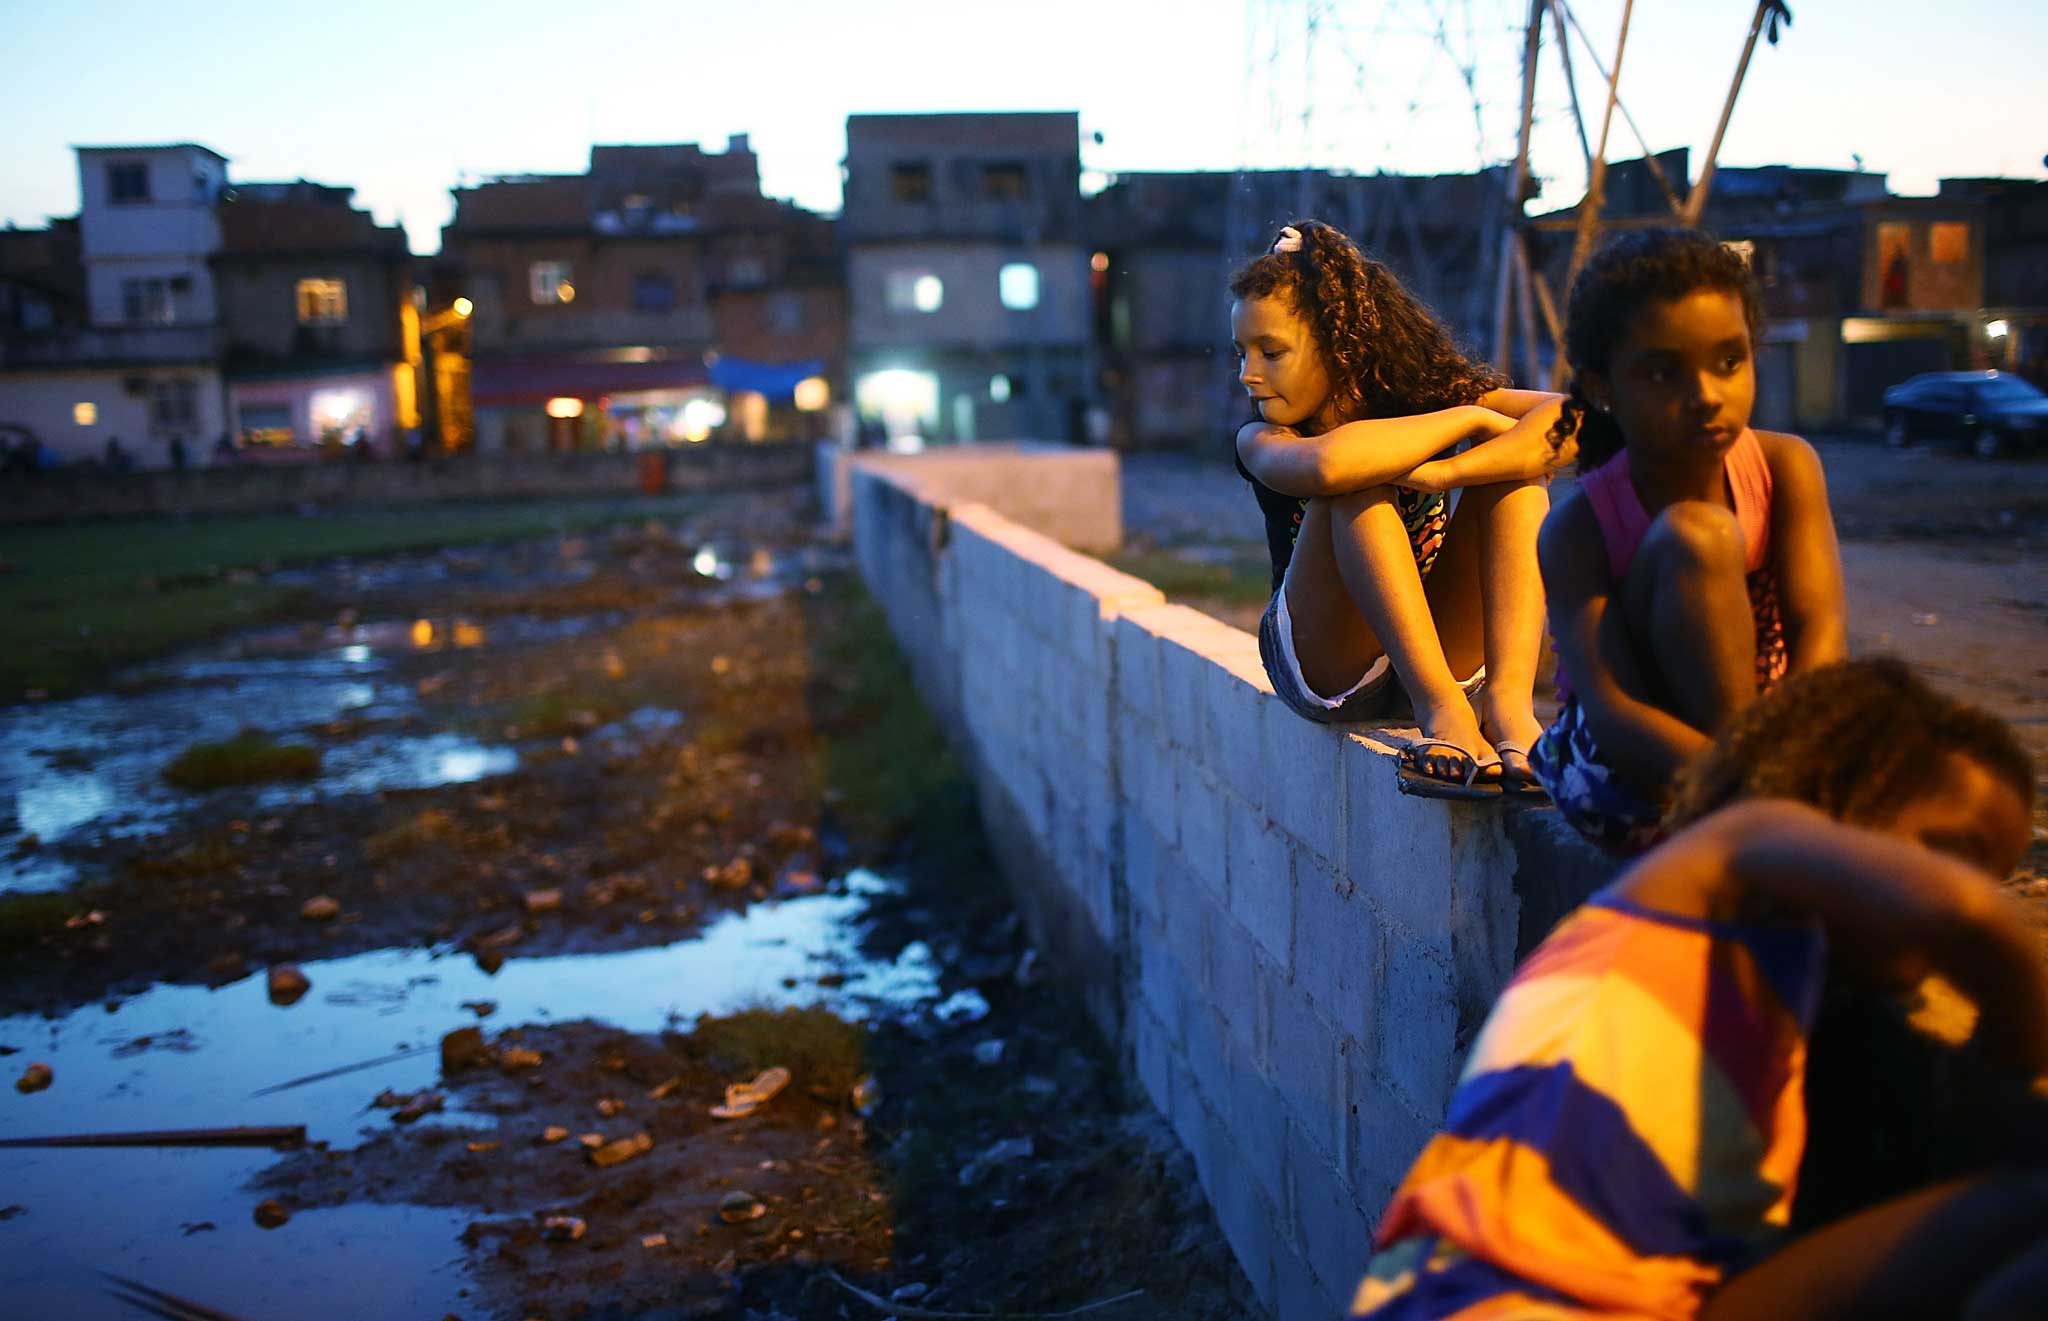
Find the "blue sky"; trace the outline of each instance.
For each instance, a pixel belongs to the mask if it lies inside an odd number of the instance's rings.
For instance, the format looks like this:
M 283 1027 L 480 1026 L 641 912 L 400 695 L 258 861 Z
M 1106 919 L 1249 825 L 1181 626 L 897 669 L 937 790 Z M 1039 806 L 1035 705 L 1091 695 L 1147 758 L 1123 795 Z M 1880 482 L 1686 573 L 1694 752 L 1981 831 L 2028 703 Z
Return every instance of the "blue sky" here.
M 719 149 L 730 133 L 750 133 L 767 192 L 834 210 L 848 112 L 1078 109 L 1087 168 L 1102 170 L 1331 166 L 1358 170 L 1459 171 L 1513 153 L 1522 0 L 1177 0 L 1173 3 L 844 0 L 580 0 L 579 4 L 251 3 L 246 0 L 0 0 L 0 219 L 30 226 L 78 207 L 73 144 L 199 141 L 229 156 L 234 179 L 307 178 L 352 186 L 382 222 L 404 221 L 417 251 L 434 251 L 459 174 L 581 171 L 591 142 L 698 141 Z M 1941 174 L 2048 175 L 2048 5 L 2007 0 L 1954 0 L 1937 8 L 1902 0 L 1792 0 L 1796 22 L 1778 47 L 1760 45 L 1721 159 L 1848 167 L 1855 153 L 1903 192 L 1930 192 Z M 1639 0 L 1623 68 L 1622 95 L 1655 148 L 1706 145 L 1738 54 L 1750 6 L 1742 0 Z M 1548 204 L 1569 204 L 1584 182 L 1555 56 L 1545 49 L 1535 156 Z M 1609 60 L 1622 0 L 1576 0 L 1582 23 Z M 1583 48 L 1574 51 L 1582 96 L 1597 91 Z M 1634 140 L 1617 120 L 1611 157 L 1635 154 Z

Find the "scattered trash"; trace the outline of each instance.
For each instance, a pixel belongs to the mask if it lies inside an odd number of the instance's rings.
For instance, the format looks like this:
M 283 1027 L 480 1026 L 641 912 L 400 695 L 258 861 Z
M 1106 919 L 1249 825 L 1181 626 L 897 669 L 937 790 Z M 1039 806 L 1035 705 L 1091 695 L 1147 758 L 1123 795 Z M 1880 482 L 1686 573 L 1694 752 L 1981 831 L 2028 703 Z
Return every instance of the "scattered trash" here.
M 789 1070 L 779 1066 L 762 1071 L 753 1081 L 728 1085 L 724 1104 L 711 1108 L 712 1117 L 723 1119 L 735 1119 L 749 1116 L 771 1100 L 787 1086 L 791 1078 Z
M 302 906 L 300 912 L 302 919 L 309 921 L 329 921 L 339 916 L 341 907 L 338 901 L 328 895 L 319 895 L 307 900 Z
M 642 1236 L 640 1241 L 643 1249 L 657 1249 L 667 1246 L 669 1241 L 666 1234 L 657 1232 Z
M 671 1076 L 649 1090 L 647 1094 L 649 1098 L 657 1101 L 665 1099 L 680 1087 L 682 1080 L 679 1076 Z
M 466 1149 L 472 1153 L 483 1153 L 497 1149 L 501 1143 L 496 1141 L 486 1140 L 484 1141 L 471 1141 L 466 1144 Z
M 66 919 L 65 924 L 67 929 L 77 930 L 90 926 L 102 925 L 107 917 L 104 911 L 95 909 L 79 914 L 74 914 Z
M 624 1111 L 626 1107 L 623 1102 L 616 1098 L 607 1096 L 599 1098 L 595 1104 L 600 1115 L 607 1118 L 616 1116 Z
M 283 1226 L 291 1217 L 291 1212 L 283 1203 L 275 1199 L 266 1199 L 258 1204 L 254 1209 L 253 1217 L 256 1224 L 265 1229 L 273 1229 Z
M 473 1013 L 479 1018 L 487 1017 L 494 1013 L 498 1007 L 496 1001 L 490 1000 L 469 1000 L 461 1002 L 460 1007 Z
M 587 1229 L 585 1222 L 581 1218 L 565 1215 L 550 1215 L 543 1220 L 543 1233 L 548 1240 L 559 1242 L 573 1242 L 582 1239 Z
M 543 1145 L 553 1145 L 565 1140 L 569 1135 L 569 1131 L 566 1127 L 551 1125 L 544 1129 L 538 1141 Z
M 977 1042 L 973 1049 L 974 1056 L 978 1063 L 990 1066 L 999 1064 L 1002 1060 L 1005 1048 L 1005 1041 L 999 1037 Z
M 602 1134 L 594 1132 L 579 1135 L 578 1142 L 585 1148 L 593 1151 L 605 1145 L 605 1140 Z
M 405 1098 L 392 1116 L 394 1123 L 407 1124 L 414 1122 L 428 1114 L 441 1111 L 445 1104 L 444 1094 L 436 1090 L 426 1089 Z
M 752 881 L 754 869 L 751 859 L 739 855 L 722 867 L 706 866 L 701 874 L 705 882 L 719 889 L 741 889 Z
M 51 1086 L 54 1079 L 54 1072 L 47 1063 L 37 1062 L 30 1064 L 15 1084 L 16 1091 L 25 1094 L 41 1091 Z
M 559 887 L 543 889 L 526 891 L 523 896 L 524 909 L 530 914 L 540 914 L 558 912 L 563 906 L 563 893 Z
M 864 1117 L 869 1116 L 880 1103 L 882 1095 L 880 1085 L 872 1075 L 866 1075 L 854 1083 L 850 1095 L 850 1103 L 855 1112 Z
M 742 1190 L 734 1190 L 722 1198 L 719 1209 L 719 1217 L 728 1224 L 739 1224 L 761 1218 L 767 1209 L 764 1203 L 752 1193 Z
M 1005 1139 L 992 1145 L 962 1167 L 958 1177 L 959 1185 L 963 1188 L 973 1187 L 995 1166 L 1033 1157 L 1034 1149 L 1032 1140 L 1026 1137 Z
M 488 1066 L 492 1061 L 492 1052 L 479 1027 L 471 1026 L 454 1030 L 444 1035 L 440 1042 L 440 1056 L 441 1070 L 444 1076 L 471 1068 Z
M 806 867 L 790 866 L 785 868 L 778 874 L 775 885 L 776 896 L 785 898 L 796 897 L 818 893 L 823 887 L 823 881 L 817 872 Z
M 653 1143 L 650 1135 L 643 1131 L 626 1138 L 603 1144 L 591 1150 L 590 1159 L 593 1164 L 601 1168 L 609 1168 L 641 1155 L 652 1149 Z
M 1915 613 L 1911 616 L 1913 624 L 1923 627 L 1937 627 L 1941 619 L 1938 614 L 1931 612 Z
M 274 1005 L 287 1006 L 294 1004 L 305 995 L 310 988 L 310 981 L 296 965 L 280 964 L 271 966 L 268 972 L 268 998 Z
M 937 1005 L 932 1012 L 937 1020 L 948 1025 L 967 1024 L 978 1022 L 990 1013 L 990 1004 L 979 991 L 969 988 L 955 993 Z
M 502 1068 L 508 1071 L 539 1067 L 543 1062 L 543 1057 L 540 1052 L 529 1048 L 515 1046 L 503 1049 L 499 1054 L 499 1062 Z

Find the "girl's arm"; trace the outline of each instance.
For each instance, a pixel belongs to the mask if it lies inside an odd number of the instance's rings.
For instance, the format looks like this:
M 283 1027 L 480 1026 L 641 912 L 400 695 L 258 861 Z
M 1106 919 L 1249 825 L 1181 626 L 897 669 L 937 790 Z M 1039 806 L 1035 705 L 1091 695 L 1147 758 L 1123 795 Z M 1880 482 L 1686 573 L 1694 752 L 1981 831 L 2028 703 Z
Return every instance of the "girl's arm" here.
M 1245 424 L 1237 434 L 1237 452 L 1246 469 L 1263 485 L 1286 496 L 1305 497 L 1337 495 L 1385 484 L 1468 437 L 1489 438 L 1513 426 L 1511 418 L 1473 404 L 1411 416 L 1348 422 L 1315 436 L 1305 436 L 1290 428 L 1256 421 Z
M 1394 481 L 1399 485 L 1425 491 L 1442 491 L 1507 482 L 1522 482 L 1546 477 L 1577 458 L 1576 437 L 1569 438 L 1561 445 L 1554 444 L 1549 435 L 1562 410 L 1564 397 L 1527 391 L 1494 391 L 1487 398 L 1508 394 L 1539 399 L 1513 426 L 1495 438 L 1477 443 L 1454 455 L 1425 462 Z
M 1611 767 L 1637 784 L 1659 789 L 1688 761 L 1712 743 L 1705 733 L 1633 695 L 1643 690 L 1624 620 L 1611 594 L 1605 545 L 1590 506 L 1576 491 L 1547 516 L 1538 537 L 1538 559 L 1560 668 L 1569 676 L 1594 737 Z
M 1814 669 L 1847 658 L 1846 614 L 1840 554 L 1820 460 L 1812 445 L 1795 436 L 1761 431 L 1757 434 L 1773 475 L 1772 558 L 1776 566 L 1791 674 Z
M 1681 832 L 1630 869 L 1615 887 L 1622 896 L 1646 907 L 1689 919 L 1736 920 L 1763 914 L 1818 920 L 1826 930 L 1832 957 L 1848 971 L 1893 984 L 1929 965 L 1977 1004 L 1977 1043 L 2035 1075 L 2048 1070 L 2048 974 L 2025 918 L 1983 873 L 1963 862 L 1900 837 L 1846 826 L 1807 806 L 1779 800 L 1751 800 L 1721 810 Z
M 1551 404 L 1560 402 L 1566 397 L 1554 392 L 1508 388 L 1491 390 L 1478 400 L 1479 405 L 1516 419 L 1524 418 L 1534 411 Z

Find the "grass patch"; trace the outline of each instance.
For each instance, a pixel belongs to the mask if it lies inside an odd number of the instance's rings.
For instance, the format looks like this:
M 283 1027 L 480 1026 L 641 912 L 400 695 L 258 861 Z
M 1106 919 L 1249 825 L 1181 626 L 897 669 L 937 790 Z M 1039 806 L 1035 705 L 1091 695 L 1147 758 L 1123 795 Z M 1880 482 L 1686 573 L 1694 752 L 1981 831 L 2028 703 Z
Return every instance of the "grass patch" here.
M 281 743 L 258 730 L 246 730 L 225 741 L 196 743 L 185 750 L 164 769 L 163 778 L 174 786 L 190 790 L 202 790 L 287 779 L 311 779 L 319 773 L 322 751 L 310 745 Z
M 427 808 L 367 838 L 364 845 L 366 855 L 373 861 L 381 862 L 409 854 L 429 845 L 458 842 L 464 834 L 460 825 L 449 812 L 436 808 Z
M 138 858 L 131 865 L 131 871 L 141 876 L 187 879 L 228 871 L 240 861 L 241 855 L 235 844 L 226 838 L 198 840 L 168 855 Z
M 868 1070 L 865 1058 L 866 1029 L 819 1008 L 771 1010 L 750 1008 L 727 1016 L 703 1018 L 690 1033 L 676 1042 L 677 1050 L 730 1078 L 750 1077 L 767 1068 L 779 1065 L 790 1069 L 794 1085 L 817 1094 L 844 1096 Z
M 508 713 L 507 720 L 523 736 L 550 737 L 582 734 L 627 713 L 634 705 L 629 696 L 616 688 L 591 685 L 537 693 L 521 699 Z
M 1123 551 L 1108 561 L 1116 568 L 1151 583 L 1171 599 L 1203 599 L 1235 606 L 1260 605 L 1272 596 L 1271 567 L 1264 549 L 1242 551 L 1223 561 L 1194 558 L 1166 549 L 1134 549 Z
M 310 517 L 281 514 L 0 528 L 0 693 L 11 698 L 31 689 L 57 695 L 78 691 L 124 664 L 231 629 L 289 614 L 303 603 L 301 594 L 264 581 L 252 571 L 343 556 L 369 556 L 578 532 L 619 522 L 683 515 L 701 506 L 701 496 L 608 499 L 350 510 Z

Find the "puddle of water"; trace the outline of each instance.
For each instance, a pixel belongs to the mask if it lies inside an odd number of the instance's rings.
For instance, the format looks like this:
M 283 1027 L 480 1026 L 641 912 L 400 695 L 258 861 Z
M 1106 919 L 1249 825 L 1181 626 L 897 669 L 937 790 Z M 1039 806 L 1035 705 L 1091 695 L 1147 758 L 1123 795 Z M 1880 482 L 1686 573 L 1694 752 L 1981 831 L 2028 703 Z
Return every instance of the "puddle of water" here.
M 910 1014 L 938 999 L 937 965 L 928 947 L 915 942 L 889 963 L 862 958 L 857 927 L 871 899 L 894 883 L 856 871 L 839 891 L 753 906 L 718 918 L 691 940 L 616 953 L 511 960 L 490 977 L 464 955 L 389 950 L 302 965 L 313 991 L 293 1007 L 271 1005 L 260 975 L 217 990 L 163 985 L 108 1010 L 94 1005 L 50 1021 L 29 1014 L 0 1020 L 0 1044 L 18 1049 L 7 1065 L 46 1060 L 57 1078 L 48 1091 L 0 1102 L 0 1136 L 255 1124 L 306 1124 L 309 1138 L 347 1147 L 390 1120 L 367 1104 L 383 1088 L 411 1091 L 437 1083 L 439 1037 L 479 1021 L 461 1002 L 495 1000 L 484 1030 L 589 1018 L 639 1033 L 751 1006 L 823 1006 L 852 1019 Z M 454 1294 L 467 1283 L 456 1238 L 471 1217 L 464 1212 L 364 1203 L 298 1215 L 280 1231 L 254 1227 L 249 1179 L 276 1161 L 271 1152 L 126 1149 L 0 1149 L 0 1203 L 21 1203 L 28 1211 L 0 1224 L 0 1293 L 14 1316 L 123 1316 L 90 1269 L 114 1269 L 170 1291 L 248 1315 L 429 1316 L 464 1310 Z M 250 1093 L 285 1081 L 411 1048 L 418 1054 L 258 1098 Z M 187 1237 L 182 1226 L 204 1221 L 218 1228 Z M 462 1111 L 422 1121 L 464 1125 Z M 846 980 L 828 988 L 817 981 L 829 972 Z

